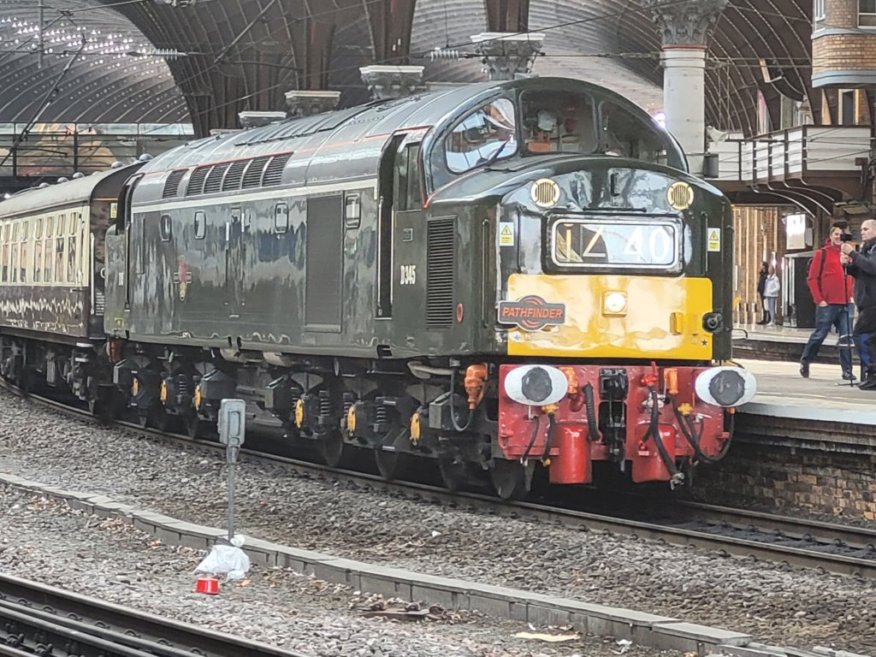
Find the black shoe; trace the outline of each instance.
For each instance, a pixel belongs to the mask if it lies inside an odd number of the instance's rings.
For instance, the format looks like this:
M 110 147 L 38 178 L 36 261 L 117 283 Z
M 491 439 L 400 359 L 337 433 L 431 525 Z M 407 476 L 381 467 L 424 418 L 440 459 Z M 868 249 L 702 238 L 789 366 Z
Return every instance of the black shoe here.
M 876 389 L 876 377 L 865 380 L 860 384 L 859 389 L 864 390 L 872 390 Z
M 804 378 L 809 378 L 809 363 L 807 362 L 801 362 L 800 367 L 800 375 Z
M 842 379 L 849 381 L 854 381 L 855 377 L 852 371 L 850 370 L 848 371 L 844 371 L 842 375 Z

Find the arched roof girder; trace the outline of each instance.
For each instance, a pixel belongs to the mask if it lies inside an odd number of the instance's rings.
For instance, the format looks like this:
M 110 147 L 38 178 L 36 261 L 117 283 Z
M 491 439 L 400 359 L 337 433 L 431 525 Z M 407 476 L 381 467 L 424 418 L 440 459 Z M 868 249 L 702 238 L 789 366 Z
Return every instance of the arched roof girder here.
M 65 0 L 61 8 L 47 2 L 44 12 L 42 36 L 43 50 L 42 59 L 39 52 L 40 18 L 38 3 L 33 0 L 5 0 L 0 6 L 0 84 L 5 92 L 0 107 L 0 123 L 28 123 L 38 116 L 42 122 L 119 122 L 121 118 L 107 111 L 107 95 L 135 98 L 146 84 L 156 90 L 153 96 L 140 99 L 134 111 L 126 111 L 126 120 L 132 122 L 156 122 L 162 115 L 174 122 L 188 120 L 184 100 L 175 84 L 167 65 L 162 59 L 134 57 L 126 53 L 149 51 L 150 43 L 136 27 L 117 13 L 90 0 Z M 62 73 L 81 44 L 83 34 L 88 43 L 66 74 Z M 40 114 L 46 94 L 57 82 L 57 89 L 48 107 Z M 105 62 L 98 67 L 93 64 L 101 59 Z

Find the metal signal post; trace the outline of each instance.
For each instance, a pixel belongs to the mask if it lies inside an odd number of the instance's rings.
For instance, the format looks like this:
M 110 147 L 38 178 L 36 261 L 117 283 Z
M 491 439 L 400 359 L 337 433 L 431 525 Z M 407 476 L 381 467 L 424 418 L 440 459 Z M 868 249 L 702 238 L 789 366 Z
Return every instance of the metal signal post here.
M 235 509 L 235 485 L 236 469 L 240 448 L 243 444 L 245 439 L 245 401 L 238 399 L 222 399 L 218 419 L 218 427 L 220 442 L 226 446 L 228 509 L 227 513 L 228 539 L 230 543 L 235 533 L 234 519 Z

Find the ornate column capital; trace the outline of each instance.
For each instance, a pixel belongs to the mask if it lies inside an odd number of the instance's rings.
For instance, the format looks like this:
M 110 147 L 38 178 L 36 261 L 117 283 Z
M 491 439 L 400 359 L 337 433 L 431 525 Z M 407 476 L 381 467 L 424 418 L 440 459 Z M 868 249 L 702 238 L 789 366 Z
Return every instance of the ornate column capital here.
M 491 80 L 513 80 L 518 75 L 529 75 L 536 58 L 541 52 L 541 48 L 545 35 L 541 33 L 481 33 L 471 37 L 477 52 L 485 66 Z
M 286 103 L 291 115 L 295 117 L 308 116 L 334 110 L 337 108 L 341 92 L 325 90 L 292 90 L 285 94 Z
M 644 5 L 650 9 L 654 20 L 661 32 L 663 46 L 705 46 L 710 31 L 716 25 L 721 13 L 729 3 L 729 0 L 690 0 L 686 2 L 673 2 L 669 0 L 644 0 Z
M 422 82 L 424 66 L 416 66 L 370 65 L 359 69 L 362 79 L 368 87 L 374 99 L 384 99 L 399 98 L 416 93 L 424 88 Z

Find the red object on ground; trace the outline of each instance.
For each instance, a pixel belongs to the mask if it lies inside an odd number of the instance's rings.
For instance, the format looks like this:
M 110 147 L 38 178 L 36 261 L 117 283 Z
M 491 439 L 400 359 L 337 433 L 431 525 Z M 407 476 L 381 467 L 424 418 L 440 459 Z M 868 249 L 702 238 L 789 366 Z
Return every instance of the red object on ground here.
M 215 577 L 209 576 L 200 576 L 196 582 L 195 592 L 210 595 L 218 595 L 220 592 L 219 581 Z

